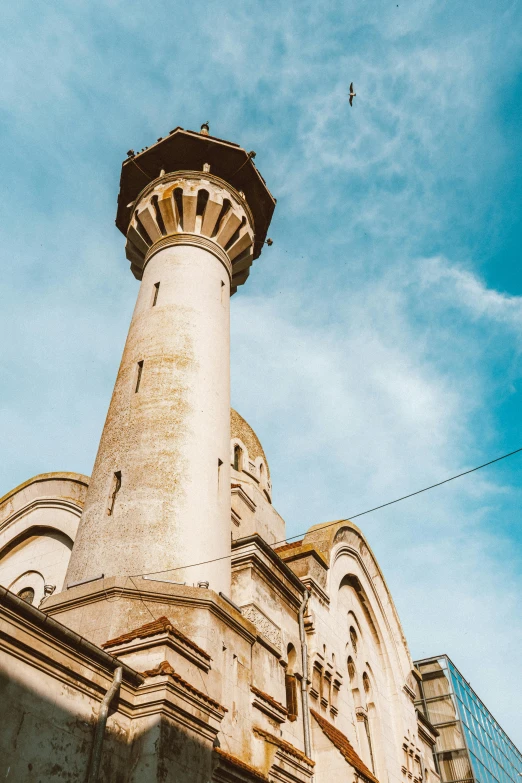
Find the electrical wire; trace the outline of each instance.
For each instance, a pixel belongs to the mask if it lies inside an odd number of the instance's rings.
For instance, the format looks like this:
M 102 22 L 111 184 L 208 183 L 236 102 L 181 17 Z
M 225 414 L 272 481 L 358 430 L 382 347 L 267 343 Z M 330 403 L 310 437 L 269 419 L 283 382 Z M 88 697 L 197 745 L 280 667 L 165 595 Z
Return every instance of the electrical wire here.
M 315 530 L 326 529 L 341 522 L 349 521 L 392 505 L 418 495 L 472 473 L 519 453 L 522 452 L 522 447 L 519 448 L 487 462 L 416 491 L 387 502 L 351 516 L 322 525 Z M 168 573 L 193 567 L 210 564 L 233 557 L 232 553 L 208 560 L 164 570 L 131 575 L 137 577 L 149 576 Z M 273 548 L 282 545 L 306 535 L 306 531 L 277 542 L 269 545 Z

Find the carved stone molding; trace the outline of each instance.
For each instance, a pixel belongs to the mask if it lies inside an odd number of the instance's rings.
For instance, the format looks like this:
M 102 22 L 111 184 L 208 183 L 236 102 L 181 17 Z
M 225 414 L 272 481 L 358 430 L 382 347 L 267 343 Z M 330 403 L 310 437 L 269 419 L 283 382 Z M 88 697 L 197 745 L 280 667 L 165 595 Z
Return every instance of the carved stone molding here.
M 144 260 L 143 269 L 154 254 L 166 247 L 177 245 L 190 245 L 204 248 L 216 256 L 225 268 L 231 280 L 232 278 L 232 265 L 226 252 L 218 245 L 213 241 L 204 236 L 180 232 L 178 233 L 163 237 L 152 245 L 147 252 Z
M 171 244 L 201 244 L 216 255 L 226 266 L 232 280 L 232 293 L 246 281 L 253 260 L 254 226 L 250 209 L 240 194 L 225 181 L 206 172 L 180 171 L 157 178 L 139 195 L 133 206 L 133 212 L 127 232 L 126 254 L 131 263 L 133 274 L 140 280 L 147 261 L 156 250 Z
M 260 635 L 264 636 L 270 643 L 280 651 L 282 643 L 281 630 L 253 603 L 242 607 L 242 615 L 252 622 L 258 631 Z

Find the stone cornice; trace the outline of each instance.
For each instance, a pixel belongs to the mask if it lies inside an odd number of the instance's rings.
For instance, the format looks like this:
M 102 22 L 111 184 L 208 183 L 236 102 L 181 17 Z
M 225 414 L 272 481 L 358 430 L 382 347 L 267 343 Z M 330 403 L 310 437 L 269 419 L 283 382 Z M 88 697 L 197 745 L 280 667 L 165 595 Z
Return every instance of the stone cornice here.
M 232 545 L 232 549 L 236 550 L 254 543 L 258 547 L 260 551 L 268 557 L 277 569 L 281 571 L 284 575 L 302 595 L 303 591 L 303 586 L 300 579 L 294 573 L 281 557 L 277 553 L 258 533 L 257 533 L 235 540 Z
M 158 588 L 154 588 L 154 583 L 141 577 L 111 577 L 100 581 L 77 586 L 63 592 L 53 594 L 46 602 L 45 611 L 54 616 L 70 609 L 95 603 L 101 600 L 133 600 L 164 605 L 182 606 L 206 609 L 235 631 L 251 645 L 255 643 L 257 635 L 255 627 L 248 619 L 244 618 L 212 590 L 179 585 L 168 582 L 159 582 Z
M 237 495 L 249 509 L 250 511 L 255 512 L 257 506 L 250 496 L 246 493 L 242 485 L 233 483 L 231 486 L 231 495 Z
M 297 760 L 305 765 L 306 772 L 308 772 L 315 766 L 315 762 L 306 756 L 304 752 L 297 748 L 287 741 L 270 733 L 258 726 L 253 726 L 253 733 L 266 742 L 275 746 L 286 756 L 289 756 Z
M 322 589 L 322 588 L 315 579 L 311 576 L 306 576 L 301 579 L 303 584 L 307 588 L 311 596 L 315 597 L 324 605 L 328 607 L 330 604 L 330 597 L 326 591 Z
M 6 660 L 18 660 L 35 672 L 91 700 L 95 707 L 105 695 L 112 681 L 116 667 L 123 666 L 123 681 L 118 694 L 117 709 L 120 715 L 132 720 L 149 716 L 166 715 L 212 742 L 215 737 L 225 711 L 211 699 L 190 684 L 168 674 L 146 679 L 140 674 L 53 620 L 46 618 L 46 631 L 33 624 L 30 617 L 17 612 L 15 608 L 2 603 L 0 607 L 0 620 L 2 627 L 0 650 Z M 83 644 L 78 644 L 76 640 L 82 640 Z M 66 633 L 59 630 L 60 625 Z
M 149 679 L 135 691 L 135 701 L 132 708 L 131 718 L 152 717 L 158 715 L 164 716 L 212 741 L 217 735 L 224 713 L 219 710 L 168 675 L 163 675 Z
M 304 590 L 304 586 L 290 568 L 273 550 L 258 533 L 232 541 L 232 569 L 250 564 L 261 574 L 262 578 L 270 584 L 294 610 L 300 606 Z
M 196 706 L 200 707 L 199 702 L 202 701 L 213 709 L 219 719 L 229 710 L 227 708 L 183 678 L 176 672 L 168 661 L 165 660 L 152 669 L 140 672 L 145 678 L 168 677 L 179 686 L 194 699 L 198 702 Z
M 286 721 L 288 714 L 287 709 L 279 702 L 271 696 L 252 685 L 250 689 L 253 695 L 252 705 L 268 716 L 270 718 L 280 724 Z
M 93 677 L 93 666 L 98 678 L 110 683 L 115 669 L 119 666 L 123 666 L 123 682 L 131 686 L 139 686 L 144 680 L 140 674 L 62 624 L 47 615 L 4 588 L 0 588 L 2 623 L 3 630 L 0 645 L 3 649 L 21 660 L 30 661 L 32 667 L 46 673 L 67 684 L 74 683 L 74 687 L 91 694 L 93 690 L 105 693 L 105 683 L 101 687 Z
M 152 245 L 146 253 L 142 270 L 143 271 L 151 258 L 158 252 L 165 248 L 178 245 L 185 245 L 201 247 L 214 255 L 224 266 L 231 281 L 232 278 L 232 265 L 226 252 L 215 242 L 204 236 L 180 232 L 178 233 L 163 237 Z
M 252 214 L 243 196 L 225 181 L 205 171 L 180 171 L 161 176 L 149 184 L 139 195 L 132 205 L 132 213 L 127 232 L 126 254 L 131 263 L 131 270 L 138 279 L 142 278 L 144 269 L 151 256 L 162 248 L 178 244 L 198 246 L 210 251 L 223 263 L 231 280 L 231 294 L 247 279 L 253 259 L 254 239 L 254 223 Z
M 39 474 L 17 486 L 8 492 L 0 498 L 0 506 L 2 506 L 8 499 L 21 492 L 26 488 L 33 484 L 50 481 L 69 481 L 87 486 L 88 486 L 90 479 L 89 477 L 84 475 L 70 472 L 50 472 L 52 473 Z
M 309 557 L 313 557 L 325 570 L 329 570 L 329 565 L 323 554 L 315 547 L 309 544 L 301 544 L 300 546 L 296 546 L 288 549 L 286 554 L 284 551 L 280 555 L 284 562 L 288 563 L 298 559 Z
M 208 181 L 213 183 L 219 187 L 228 190 L 241 204 L 247 213 L 252 225 L 254 225 L 254 220 L 248 204 L 241 194 L 229 183 L 225 180 L 209 172 L 198 171 L 187 169 L 174 172 L 170 172 L 155 179 L 146 185 L 138 195 L 132 205 L 133 208 L 159 185 L 166 183 L 175 182 L 179 179 L 194 179 Z

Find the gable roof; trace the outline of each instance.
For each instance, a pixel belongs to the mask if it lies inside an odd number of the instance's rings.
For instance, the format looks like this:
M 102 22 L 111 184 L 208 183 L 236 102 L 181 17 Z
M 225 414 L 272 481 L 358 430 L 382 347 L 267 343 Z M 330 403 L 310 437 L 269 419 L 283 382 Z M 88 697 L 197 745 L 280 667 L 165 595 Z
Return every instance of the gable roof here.
M 350 765 L 356 770 L 357 774 L 370 783 L 379 783 L 376 777 L 366 766 L 354 749 L 347 737 L 332 724 L 311 708 L 310 712 L 313 716 L 326 736 L 339 751 Z

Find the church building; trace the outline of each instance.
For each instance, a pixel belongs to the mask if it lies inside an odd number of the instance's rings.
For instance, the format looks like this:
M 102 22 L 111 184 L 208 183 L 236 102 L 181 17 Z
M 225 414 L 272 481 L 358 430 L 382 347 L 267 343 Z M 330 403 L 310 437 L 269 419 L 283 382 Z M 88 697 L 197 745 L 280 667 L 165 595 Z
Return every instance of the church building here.
M 6 781 L 120 783 L 440 783 L 432 752 L 438 733 L 415 703 L 420 675 L 413 663 L 394 603 L 377 562 L 361 530 L 348 520 L 313 526 L 300 541 L 286 542 L 284 521 L 274 508 L 269 461 L 253 428 L 230 405 L 230 298 L 247 282 L 250 268 L 263 250 L 276 202 L 254 163 L 255 153 L 210 135 L 205 124 L 198 133 L 177 128 L 137 155 L 131 149 L 122 167 L 116 224 L 126 238 L 125 250 L 132 274 L 139 282 L 137 299 L 92 474 L 48 473 L 27 480 L 0 499 L 0 691 L 4 714 L 0 730 L 0 778 Z

